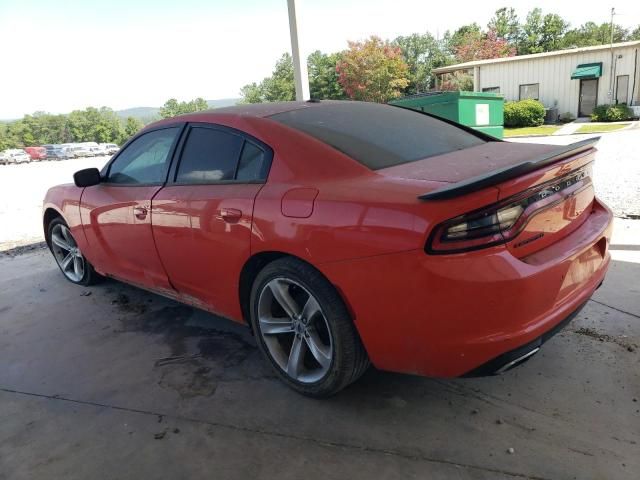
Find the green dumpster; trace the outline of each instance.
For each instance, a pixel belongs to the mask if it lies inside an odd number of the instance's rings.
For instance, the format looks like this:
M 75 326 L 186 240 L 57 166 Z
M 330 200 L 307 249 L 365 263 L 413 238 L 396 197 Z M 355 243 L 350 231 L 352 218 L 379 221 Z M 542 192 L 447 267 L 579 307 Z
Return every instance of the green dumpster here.
M 408 96 L 390 101 L 390 104 L 406 107 L 422 111 L 457 122 L 498 138 L 503 138 L 504 105 L 504 100 L 501 94 L 482 92 L 454 91 L 446 91 L 444 92 L 432 92 Z

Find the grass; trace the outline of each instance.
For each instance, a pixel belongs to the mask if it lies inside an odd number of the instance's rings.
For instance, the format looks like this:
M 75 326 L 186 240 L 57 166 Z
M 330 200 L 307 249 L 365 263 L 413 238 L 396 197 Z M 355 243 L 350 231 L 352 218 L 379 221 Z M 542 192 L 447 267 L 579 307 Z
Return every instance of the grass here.
M 625 127 L 629 125 L 629 123 L 619 123 L 615 124 L 604 125 L 600 124 L 589 125 L 589 124 L 581 126 L 576 133 L 591 133 L 608 132 L 618 130 Z
M 551 135 L 562 127 L 559 126 L 551 125 L 544 125 L 536 127 L 507 128 L 504 129 L 504 137 L 525 136 L 538 136 Z

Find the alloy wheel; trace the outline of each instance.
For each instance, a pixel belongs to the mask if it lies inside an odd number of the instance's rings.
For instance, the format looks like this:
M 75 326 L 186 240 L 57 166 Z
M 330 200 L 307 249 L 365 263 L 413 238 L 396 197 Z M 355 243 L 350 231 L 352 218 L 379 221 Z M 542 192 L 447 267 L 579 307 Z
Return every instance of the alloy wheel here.
M 270 355 L 279 368 L 293 380 L 303 383 L 311 383 L 321 381 L 330 370 L 334 353 L 332 333 L 326 318 L 317 300 L 310 291 L 298 283 L 288 278 L 280 277 L 271 280 L 263 286 L 258 303 L 258 320 L 260 333 Z
M 51 231 L 51 248 L 54 256 L 64 275 L 73 282 L 80 282 L 84 277 L 86 266 L 85 260 L 72 235 L 68 227 L 62 224 L 56 224 Z

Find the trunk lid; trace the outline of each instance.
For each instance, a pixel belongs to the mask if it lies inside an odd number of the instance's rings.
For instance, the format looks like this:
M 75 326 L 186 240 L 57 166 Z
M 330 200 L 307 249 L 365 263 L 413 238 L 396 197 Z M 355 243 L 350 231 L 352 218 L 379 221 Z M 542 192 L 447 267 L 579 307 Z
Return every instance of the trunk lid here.
M 558 145 L 531 144 L 500 142 L 487 142 L 487 143 L 469 148 L 431 157 L 424 159 L 378 170 L 376 173 L 392 177 L 437 181 L 441 182 L 454 183 L 465 181 L 484 174 L 516 165 L 542 155 L 549 155 L 558 150 Z

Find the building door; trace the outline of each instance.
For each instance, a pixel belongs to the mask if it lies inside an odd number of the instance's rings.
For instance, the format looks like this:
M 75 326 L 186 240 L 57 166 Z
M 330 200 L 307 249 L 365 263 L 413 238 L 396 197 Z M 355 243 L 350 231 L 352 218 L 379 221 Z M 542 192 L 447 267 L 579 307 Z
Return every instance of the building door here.
M 616 103 L 621 104 L 623 103 L 628 105 L 629 76 L 629 75 L 621 75 L 617 76 L 616 95 Z
M 579 117 L 590 116 L 597 103 L 597 97 L 598 79 L 580 79 L 580 86 L 579 109 Z

